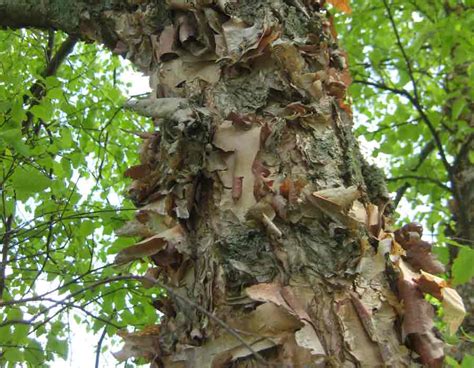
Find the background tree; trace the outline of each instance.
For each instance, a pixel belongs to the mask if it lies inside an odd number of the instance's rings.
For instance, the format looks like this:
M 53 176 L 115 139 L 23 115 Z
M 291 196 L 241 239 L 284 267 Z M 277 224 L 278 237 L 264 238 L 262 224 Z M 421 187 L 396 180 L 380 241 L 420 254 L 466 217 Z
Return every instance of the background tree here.
M 351 71 L 354 79 L 351 91 L 355 108 L 366 122 L 357 128 L 357 133 L 367 140 L 380 142 L 373 152 L 374 158 L 385 153 L 388 161 L 388 187 L 394 194 L 395 208 L 403 198 L 415 211 L 418 220 L 429 227 L 441 246 L 435 250 L 449 267 L 454 285 L 462 285 L 464 300 L 472 312 L 474 287 L 472 283 L 474 255 L 474 149 L 474 63 L 473 59 L 474 49 L 474 3 L 470 1 L 367 1 L 357 0 L 352 2 L 353 13 L 346 20 L 346 28 L 340 27 L 343 32 L 343 42 L 349 54 Z M 474 330 L 472 314 L 464 322 L 465 332 Z M 400 221 L 407 221 L 407 213 L 400 212 Z
M 423 363 L 438 367 L 444 358 L 443 345 L 432 329 L 431 307 L 422 296 L 427 291 L 443 302 L 447 332 L 453 333 L 462 318 L 461 306 L 443 280 L 419 272 L 439 273 L 442 269 L 420 237 L 420 227 L 411 225 L 391 234 L 384 212 L 388 201 L 385 186 L 378 171 L 363 161 L 351 132 L 351 112 L 344 100 L 349 78 L 346 59 L 335 41 L 332 23 L 318 2 L 232 1 L 209 2 L 163 1 L 51 1 L 38 4 L 25 1 L 2 1 L 0 26 L 60 29 L 71 35 L 51 60 L 62 60 L 78 38 L 99 42 L 128 58 L 151 77 L 152 95 L 126 104 L 154 121 L 156 128 L 151 131 L 142 123 L 136 133 L 143 141 L 139 164 L 124 171 L 134 180 L 128 194 L 140 211 L 118 232 L 144 239 L 131 246 L 121 241 L 96 253 L 89 248 L 86 265 L 83 243 L 112 229 L 111 218 L 68 229 L 70 234 L 83 231 L 74 248 L 80 261 L 62 252 L 64 243 L 55 225 L 59 218 L 62 227 L 69 204 L 36 213 L 56 187 L 62 192 L 67 182 L 55 166 L 63 165 L 55 150 L 29 151 L 41 136 L 49 139 L 50 145 L 59 144 L 63 126 L 51 124 L 53 95 L 48 98 L 50 73 L 63 70 L 48 66 L 37 77 L 30 97 L 24 90 L 17 105 L 5 103 L 4 124 L 14 132 L 5 139 L 5 156 L 23 160 L 21 166 L 8 165 L 3 178 L 4 192 L 4 222 L 2 270 L 3 292 L 1 306 L 5 308 L 2 359 L 10 365 L 24 360 L 36 365 L 44 361 L 43 350 L 62 354 L 57 337 L 60 325 L 37 323 L 38 316 L 46 315 L 45 323 L 62 311 L 78 308 L 104 328 L 100 339 L 120 327 L 117 321 L 137 326 L 155 320 L 156 312 L 130 287 L 126 296 L 124 280 L 141 281 L 154 305 L 162 314 L 160 325 L 149 326 L 136 333 L 119 332 L 126 344 L 116 358 L 143 357 L 157 366 L 242 366 L 271 364 L 306 365 L 410 365 L 415 358 L 410 349 L 417 351 Z M 29 203 L 38 221 L 47 216 L 47 235 L 38 235 L 38 250 L 31 258 L 43 256 L 43 263 L 33 265 L 33 285 L 44 274 L 60 273 L 59 298 L 23 286 L 29 270 L 15 273 L 12 241 L 22 227 L 14 211 Z M 99 180 L 106 166 L 104 136 L 113 135 L 119 161 L 127 143 L 120 135 L 135 125 L 123 119 L 124 129 L 119 131 L 111 116 L 94 134 L 82 128 L 69 139 L 77 152 L 88 144 L 85 134 L 103 146 L 92 145 L 89 159 L 80 153 L 83 168 L 97 165 Z M 120 162 L 108 167 L 108 176 L 99 185 L 112 187 Z M 119 251 L 114 263 L 121 268 L 110 268 L 106 253 Z M 107 94 L 112 103 L 123 103 L 112 87 Z M 91 214 L 91 208 L 76 196 L 75 205 Z M 71 277 L 65 264 L 77 264 L 77 277 Z M 32 336 L 35 332 L 49 337 L 46 346 Z M 74 197 L 72 188 L 51 200 Z M 144 274 L 148 264 L 136 260 L 150 257 L 155 264 Z M 54 112 L 59 119 L 70 113 L 62 107 Z M 52 258 L 51 241 L 59 240 Z M 55 45 L 50 35 L 47 43 L 52 51 Z M 31 170 L 25 157 L 34 157 Z M 398 281 L 395 294 L 390 281 Z M 19 117 L 12 112 L 27 110 Z M 74 177 L 74 166 L 67 175 Z

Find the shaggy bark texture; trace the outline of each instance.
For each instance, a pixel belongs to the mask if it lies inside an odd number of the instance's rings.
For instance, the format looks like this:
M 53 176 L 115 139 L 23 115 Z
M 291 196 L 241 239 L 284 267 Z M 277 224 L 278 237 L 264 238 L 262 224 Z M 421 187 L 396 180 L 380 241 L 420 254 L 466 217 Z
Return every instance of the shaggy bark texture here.
M 160 324 L 136 333 L 122 335 L 126 344 L 116 358 L 147 357 L 155 367 L 239 367 L 274 366 L 305 367 L 410 366 L 417 357 L 403 343 L 409 343 L 425 365 L 440 366 L 444 354 L 442 342 L 434 335 L 431 306 L 423 299 L 424 285 L 446 289 L 418 271 L 439 272 L 443 269 L 432 257 L 429 246 L 420 240 L 420 229 L 412 225 L 395 235 L 390 233 L 384 213 L 389 200 L 381 174 L 363 161 L 353 135 L 351 111 L 344 98 L 350 80 L 345 53 L 338 47 L 331 19 L 316 1 L 251 0 L 189 1 L 170 0 L 166 2 L 132 1 L 75 2 L 64 19 L 59 7 L 72 5 L 60 1 L 26 2 L 40 16 L 31 26 L 54 26 L 103 43 L 129 59 L 149 76 L 153 93 L 146 99 L 129 102 L 129 107 L 154 120 L 156 131 L 139 133 L 143 140 L 140 163 L 125 173 L 134 180 L 129 194 L 139 208 L 136 219 L 119 231 L 123 235 L 143 236 L 144 240 L 118 253 L 118 264 L 149 256 L 155 265 L 147 272 L 148 280 L 158 280 L 174 291 L 152 303 L 164 315 Z M 0 8 L 13 9 L 1 24 L 25 26 L 11 2 L 2 2 Z
M 141 165 L 128 172 L 135 180 L 130 193 L 140 209 L 135 228 L 158 234 L 119 254 L 119 262 L 150 254 L 158 267 L 150 272 L 179 293 L 193 300 L 237 331 L 253 351 L 192 306 L 173 296 L 154 302 L 164 317 L 159 329 L 160 342 L 156 349 L 158 365 L 207 367 L 263 365 L 253 352 L 259 352 L 269 364 L 296 366 L 350 366 L 407 365 L 411 359 L 395 327 L 399 303 L 389 286 L 384 255 L 371 244 L 367 214 L 371 209 L 373 233 L 380 229 L 382 209 L 387 200 L 385 189 L 376 171 L 364 164 L 351 131 L 350 109 L 344 104 L 345 90 L 350 80 L 345 55 L 337 46 L 330 21 L 317 7 L 299 7 L 279 1 L 273 3 L 248 1 L 236 5 L 231 2 L 220 2 L 217 6 L 173 4 L 170 20 L 161 33 L 152 36 L 139 45 L 150 43 L 154 58 L 141 65 L 150 72 L 153 92 L 149 99 L 131 102 L 130 107 L 155 119 L 158 130 L 144 140 Z M 153 224 L 167 225 L 164 229 L 153 228 Z

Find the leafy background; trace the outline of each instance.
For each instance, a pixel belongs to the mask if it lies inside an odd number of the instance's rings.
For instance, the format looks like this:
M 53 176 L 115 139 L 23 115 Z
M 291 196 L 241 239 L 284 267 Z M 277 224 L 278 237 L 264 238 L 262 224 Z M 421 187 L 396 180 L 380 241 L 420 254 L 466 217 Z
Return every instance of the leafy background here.
M 353 10 L 352 14 L 337 20 L 343 46 L 348 51 L 353 81 L 350 91 L 358 125 L 356 131 L 363 146 L 376 143 L 371 155 L 375 161 L 383 159 L 389 187 L 394 196 L 395 204 L 404 203 L 404 209 L 399 212 L 399 222 L 421 221 L 440 245 L 450 243 L 463 249 L 463 260 L 454 261 L 453 272 L 454 284 L 466 283 L 473 275 L 474 270 L 470 267 L 462 267 L 461 263 L 466 263 L 466 257 L 474 262 L 474 252 L 462 243 L 472 244 L 472 239 L 446 239 L 447 228 L 453 229 L 455 225 L 450 205 L 452 197 L 450 178 L 442 156 L 451 164 L 456 160 L 462 146 L 472 137 L 474 129 L 472 110 L 474 91 L 474 1 L 446 1 L 386 0 L 374 1 L 352 0 L 351 5 Z M 437 252 L 446 264 L 450 261 L 447 247 L 438 247 Z M 430 123 L 441 144 L 441 149 L 437 146 Z M 471 150 L 469 160 L 474 163 L 474 154 Z M 408 204 L 414 212 L 406 210 Z
M 4 302 L 20 301 L 0 310 L 0 344 L 3 352 L 0 357 L 0 366 L 13 366 L 20 361 L 35 367 L 68 356 L 68 337 L 75 322 L 86 325 L 95 340 L 114 335 L 120 327 L 152 325 L 156 319 L 155 309 L 149 304 L 149 293 L 124 281 L 94 285 L 99 280 L 104 281 L 122 272 L 109 266 L 116 252 L 132 243 L 133 239 L 116 238 L 114 232 L 132 214 L 134 207 L 124 196 L 127 183 L 122 173 L 136 161 L 139 141 L 132 133 L 150 129 L 149 122 L 122 109 L 125 100 L 122 94 L 128 87 L 117 77 L 126 71 L 122 61 L 94 45 L 77 43 L 73 52 L 67 55 L 55 75 L 45 76 L 45 72 L 63 44 L 68 41 L 64 35 L 35 31 L 1 31 L 0 36 L 0 67 L 3 78 L 0 82 L 0 114 L 1 194 L 0 211 L 2 219 L 1 237 L 8 250 L 1 272 L 7 278 L 0 297 Z

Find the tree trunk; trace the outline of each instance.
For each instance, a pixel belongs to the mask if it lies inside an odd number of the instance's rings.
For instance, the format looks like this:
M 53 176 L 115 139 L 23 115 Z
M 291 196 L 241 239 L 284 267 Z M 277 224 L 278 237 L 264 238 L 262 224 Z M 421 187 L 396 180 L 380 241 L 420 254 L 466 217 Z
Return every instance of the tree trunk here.
M 450 203 L 450 210 L 452 214 L 452 219 L 455 224 L 455 229 L 447 228 L 447 235 L 459 243 L 472 249 L 474 245 L 474 166 L 472 162 L 472 157 L 468 157 L 474 150 L 474 133 L 466 134 L 460 145 L 459 151 L 452 165 L 452 177 L 451 186 L 456 194 Z M 463 298 L 468 314 L 463 323 L 463 328 L 467 331 L 474 331 L 474 279 L 472 279 L 464 284 L 459 286 L 458 289 Z M 446 81 L 446 85 L 463 86 L 462 93 L 466 96 L 472 96 L 472 92 L 469 87 L 468 63 L 458 66 Z M 466 126 L 474 127 L 474 104 L 469 102 L 459 118 L 465 122 Z M 472 351 L 474 347 L 474 343 L 467 338 L 460 347 L 461 352 L 464 353 Z M 450 266 L 458 256 L 460 250 L 458 246 L 450 246 Z M 446 102 L 448 113 L 452 113 L 454 100 L 452 99 Z
M 156 1 L 106 1 L 90 6 L 87 1 L 74 3 L 73 22 L 56 18 L 49 22 L 48 10 L 58 13 L 57 1 L 41 2 L 42 26 L 58 27 L 107 44 L 115 52 L 126 56 L 148 75 L 153 92 L 148 99 L 130 102 L 129 107 L 153 119 L 157 128 L 154 133 L 139 133 L 144 140 L 140 163 L 125 173 L 134 180 L 129 194 L 139 208 L 136 219 L 120 231 L 122 235 L 141 235 L 145 240 L 117 254 L 118 264 L 149 256 L 158 267 L 150 269 L 144 282 L 157 279 L 168 288 L 168 296 L 152 302 L 163 315 L 160 326 L 133 334 L 122 334 L 127 344 L 117 357 L 122 360 L 134 355 L 148 357 L 156 367 L 252 367 L 268 364 L 293 367 L 409 366 L 415 359 L 403 342 L 410 340 L 426 365 L 439 366 L 443 358 L 442 344 L 433 334 L 429 307 L 412 279 L 421 266 L 403 262 L 399 255 L 404 253 L 388 233 L 383 214 L 388 198 L 381 174 L 363 161 L 352 133 L 351 109 L 344 103 L 345 91 L 350 81 L 345 54 L 338 46 L 330 19 L 315 1 L 230 1 L 166 1 L 167 7 Z M 11 13 L 0 21 L 4 26 L 26 26 Z M 404 308 L 393 290 L 397 277 Z M 19 1 L 0 3 L 2 10 Z M 419 317 L 421 325 L 407 321 Z

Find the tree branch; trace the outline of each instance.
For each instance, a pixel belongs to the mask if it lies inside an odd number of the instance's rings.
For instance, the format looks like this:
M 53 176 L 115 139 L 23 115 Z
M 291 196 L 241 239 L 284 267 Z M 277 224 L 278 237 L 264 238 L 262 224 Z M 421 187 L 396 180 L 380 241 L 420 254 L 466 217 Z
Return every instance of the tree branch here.
M 407 93 L 406 97 L 409 98 L 413 105 L 420 115 L 423 121 L 427 126 L 431 133 L 435 141 L 440 155 L 453 187 L 455 184 L 452 172 L 452 168 L 447 159 L 439 135 L 430 119 L 429 119 L 421 105 L 416 82 L 414 76 L 412 66 L 401 40 L 393 15 L 389 6 L 387 0 L 383 0 L 384 5 L 389 17 L 390 22 L 396 38 L 396 41 L 406 65 L 408 74 L 412 84 L 413 90 L 413 95 Z M 452 193 L 456 193 L 455 189 Z
M 463 144 L 462 144 L 458 154 L 457 155 L 454 164 L 454 166 L 459 166 L 466 158 L 470 151 L 471 152 L 473 148 L 474 138 L 474 133 L 471 133 L 467 138 Z
M 100 354 L 101 349 L 102 347 L 103 341 L 105 337 L 107 329 L 108 326 L 106 325 L 103 330 L 99 339 L 96 350 L 95 364 L 95 368 L 99 368 Z
M 0 0 L 0 27 L 5 28 L 30 28 L 47 29 L 51 28 L 63 30 L 67 33 L 78 33 L 79 29 L 81 12 L 85 9 L 85 5 L 82 1 L 66 0 L 48 0 L 44 1 L 32 0 Z
M 416 83 L 414 79 L 413 69 L 412 68 L 411 63 L 407 55 L 403 45 L 394 19 L 390 8 L 387 2 L 387 0 L 383 0 L 384 6 L 388 14 L 389 19 L 396 38 L 397 45 L 401 52 L 404 60 L 407 67 L 408 74 L 411 81 L 415 98 L 418 100 L 418 92 Z
M 55 32 L 53 29 L 49 29 L 51 30 L 48 30 L 48 34 L 47 45 L 45 49 L 45 53 L 46 63 L 49 63 L 51 60 L 53 54 L 55 41 Z
M 111 18 L 110 12 L 126 14 L 137 11 L 136 1 L 119 0 L 16 0 L 0 0 L 0 28 L 10 28 L 17 29 L 22 28 L 57 29 L 69 34 L 75 34 L 86 40 L 92 40 L 105 45 L 109 48 L 113 49 L 120 38 L 118 30 L 120 25 Z M 169 8 L 164 0 L 148 1 L 149 7 L 147 13 L 149 17 L 148 21 L 155 23 L 156 29 L 162 27 L 169 15 Z
M 78 37 L 74 35 L 70 35 L 61 45 L 59 49 L 54 56 L 48 63 L 40 75 L 44 78 L 55 75 L 59 67 L 69 54 L 73 51 L 74 47 L 78 40 Z M 23 134 L 27 134 L 33 119 L 33 114 L 29 111 L 31 107 L 39 104 L 46 92 L 45 86 L 42 80 L 37 80 L 30 89 L 30 92 L 32 96 L 32 100 L 29 108 L 27 112 L 27 118 L 22 123 L 22 128 Z M 34 129 L 36 136 L 38 133 L 42 124 L 38 124 L 38 127 Z M 25 103 L 29 102 L 30 98 L 27 94 L 23 99 Z
M 407 91 L 403 89 L 394 88 L 387 85 L 383 83 L 374 82 L 363 80 L 355 79 L 352 83 L 356 83 L 370 86 L 387 91 L 389 91 L 393 93 L 407 98 L 412 104 L 420 116 L 422 120 L 427 126 L 431 133 L 444 166 L 450 178 L 451 183 L 453 183 L 452 176 L 452 168 L 447 159 L 439 135 L 431 121 L 425 113 L 417 98 L 412 95 Z
M 13 215 L 9 215 L 4 222 L 5 228 L 5 233 L 2 240 L 2 257 L 0 265 L 0 299 L 3 299 L 3 293 L 5 288 L 6 280 L 5 281 L 6 275 L 6 267 L 8 263 L 8 252 L 10 248 L 10 230 L 12 225 L 13 219 Z
M 437 185 L 438 186 L 444 190 L 449 191 L 447 192 L 452 192 L 452 189 L 440 181 L 439 180 L 428 177 L 421 176 L 415 175 L 405 175 L 391 178 L 387 178 L 387 181 L 397 181 L 409 179 L 413 179 L 421 181 L 427 181 Z
M 431 140 L 423 147 L 419 155 L 419 159 L 417 165 L 409 171 L 413 172 L 416 172 L 421 166 L 426 159 L 431 153 L 435 148 L 435 145 L 433 140 Z M 394 200 L 394 208 L 397 208 L 398 205 L 405 193 L 410 187 L 410 183 L 406 182 L 401 187 L 397 189 L 396 194 L 396 196 Z
M 65 59 L 73 50 L 79 38 L 75 35 L 70 35 L 61 45 L 59 49 L 54 56 L 49 62 L 41 74 L 41 76 L 45 78 L 56 74 L 57 70 L 62 63 Z M 36 81 L 30 90 L 30 91 L 36 100 L 41 96 L 44 91 L 44 84 L 40 81 Z
M 383 83 L 373 82 L 365 80 L 355 79 L 354 78 L 353 83 L 356 83 L 370 86 L 387 91 L 389 91 L 395 94 L 400 95 L 409 99 L 410 99 L 411 96 L 408 91 L 407 91 L 403 89 L 399 89 L 392 87 L 389 86 Z

